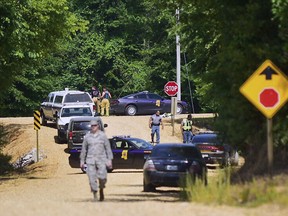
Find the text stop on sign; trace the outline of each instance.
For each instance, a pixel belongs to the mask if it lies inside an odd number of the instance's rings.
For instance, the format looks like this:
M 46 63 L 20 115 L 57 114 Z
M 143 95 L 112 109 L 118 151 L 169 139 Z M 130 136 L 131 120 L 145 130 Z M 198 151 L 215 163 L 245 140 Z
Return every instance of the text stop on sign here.
M 169 96 L 175 96 L 178 92 L 178 84 L 174 81 L 170 81 L 166 83 L 164 87 L 164 92 Z

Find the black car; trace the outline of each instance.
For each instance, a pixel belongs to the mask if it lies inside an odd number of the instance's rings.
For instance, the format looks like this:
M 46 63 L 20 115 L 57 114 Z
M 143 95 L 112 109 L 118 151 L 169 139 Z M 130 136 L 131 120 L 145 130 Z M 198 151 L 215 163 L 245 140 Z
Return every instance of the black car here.
M 171 187 L 176 187 L 181 186 L 181 182 L 185 181 L 188 174 L 193 181 L 198 178 L 204 181 L 205 184 L 207 184 L 207 170 L 205 162 L 198 148 L 191 144 L 176 143 L 174 144 L 159 144 L 155 146 L 150 155 L 146 161 L 143 168 L 143 188 L 144 192 L 155 191 L 156 187 L 166 186 Z
M 142 169 L 145 162 L 147 158 L 150 154 L 153 148 L 153 145 L 152 145 L 148 142 L 142 139 L 128 136 L 113 136 L 115 137 L 109 139 L 114 157 L 112 161 L 113 169 Z M 113 170 L 108 170 L 111 171 Z
M 132 94 L 122 97 L 118 99 L 111 99 L 110 104 L 110 113 L 118 115 L 128 115 L 133 116 L 139 114 L 154 114 L 158 109 L 162 113 L 171 113 L 171 99 L 166 99 L 157 94 L 146 91 L 136 93 Z M 177 114 L 183 114 L 189 112 L 189 104 L 183 101 L 177 101 Z
M 211 132 L 207 132 L 209 133 L 200 133 L 193 136 L 191 142 L 201 151 L 203 158 L 204 158 L 207 165 L 214 164 L 219 165 L 223 167 L 230 165 L 234 165 L 236 166 L 238 165 L 239 157 L 237 150 L 231 146 L 227 144 L 224 144 L 219 138 L 217 134 L 218 133 Z

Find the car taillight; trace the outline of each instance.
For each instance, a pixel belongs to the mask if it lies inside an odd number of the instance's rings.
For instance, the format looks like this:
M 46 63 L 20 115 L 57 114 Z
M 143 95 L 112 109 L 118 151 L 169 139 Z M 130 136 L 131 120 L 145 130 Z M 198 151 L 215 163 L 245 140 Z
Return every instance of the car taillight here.
M 156 170 L 154 164 L 152 160 L 147 160 L 144 165 L 143 169 L 146 170 L 151 171 L 155 171 Z
M 96 111 L 97 108 L 96 105 L 93 105 L 93 111 Z
M 73 132 L 69 132 L 68 136 L 68 140 L 69 138 L 71 140 L 73 137 Z

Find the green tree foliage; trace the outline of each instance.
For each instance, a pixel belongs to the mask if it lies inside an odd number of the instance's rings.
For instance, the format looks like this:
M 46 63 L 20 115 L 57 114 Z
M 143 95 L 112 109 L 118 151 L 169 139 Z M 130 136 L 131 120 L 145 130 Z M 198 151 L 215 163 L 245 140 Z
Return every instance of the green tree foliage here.
M 69 11 L 68 5 L 66 0 L 28 0 L 22 1 L 12 0 L 10 1 L 0 0 L 0 70 L 1 82 L 0 99 L 2 104 L 0 114 L 1 116 L 14 115 L 26 115 L 29 109 L 31 114 L 31 108 L 35 108 L 35 99 L 40 100 L 37 96 L 44 86 L 38 86 L 42 80 L 38 79 L 41 74 L 37 70 L 41 64 L 43 59 L 58 48 L 60 40 L 64 38 L 71 38 L 71 34 L 76 32 L 85 28 L 85 22 L 77 18 L 77 16 Z

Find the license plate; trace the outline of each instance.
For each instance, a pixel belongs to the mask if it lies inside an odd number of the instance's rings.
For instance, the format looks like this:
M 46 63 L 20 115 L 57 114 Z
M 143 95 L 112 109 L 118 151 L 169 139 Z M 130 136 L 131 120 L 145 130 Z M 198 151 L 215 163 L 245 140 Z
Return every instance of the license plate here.
M 208 157 L 208 154 L 202 154 L 203 159 L 204 157 Z
M 178 169 L 177 165 L 167 165 L 166 168 L 166 170 L 174 171 L 178 170 Z

